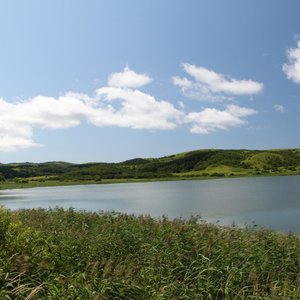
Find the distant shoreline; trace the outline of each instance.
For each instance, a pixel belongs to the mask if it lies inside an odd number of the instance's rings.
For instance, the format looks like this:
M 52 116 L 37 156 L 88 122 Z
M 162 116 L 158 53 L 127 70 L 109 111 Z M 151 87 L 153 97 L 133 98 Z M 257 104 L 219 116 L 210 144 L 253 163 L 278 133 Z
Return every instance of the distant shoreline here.
M 104 179 L 100 181 L 94 180 L 81 180 L 59 181 L 46 181 L 42 182 L 36 181 L 31 181 L 27 183 L 4 182 L 0 183 L 0 191 L 3 190 L 21 189 L 41 187 L 51 187 L 66 186 L 89 185 L 97 184 L 101 185 L 106 184 L 131 183 L 136 183 L 159 182 L 175 181 L 198 180 L 207 180 L 226 179 L 249 178 L 267 177 L 294 176 L 300 176 L 300 174 L 265 174 L 263 175 L 251 175 L 221 176 L 223 177 L 218 176 L 212 177 L 214 176 L 201 177 L 191 176 L 189 177 L 185 176 L 158 178 L 134 179 Z

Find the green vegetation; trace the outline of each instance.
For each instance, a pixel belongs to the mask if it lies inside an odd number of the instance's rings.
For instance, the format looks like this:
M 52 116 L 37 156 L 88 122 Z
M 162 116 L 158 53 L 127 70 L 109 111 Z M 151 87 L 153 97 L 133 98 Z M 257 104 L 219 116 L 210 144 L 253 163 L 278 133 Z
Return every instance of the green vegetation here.
M 98 213 L 76 212 L 71 209 L 65 211 L 61 209 L 47 210 L 27 210 L 12 212 L 0 209 L 0 299 L 140 299 L 300 299 L 300 235 L 276 233 L 266 230 L 252 228 L 220 227 L 207 224 L 196 218 L 188 220 L 169 220 L 165 218 L 156 220 L 146 216 L 135 217 L 128 215 L 112 213 Z
M 295 234 L 286 234 L 254 228 L 221 227 L 208 224 L 196 218 L 184 220 L 153 219 L 147 216 L 136 217 L 123 214 L 76 212 L 72 209 L 65 211 L 59 208 L 51 210 L 23 210 L 13 212 L 0 208 L 0 299 L 186 299 L 300 299 L 300 236 Z M 0 164 L 0 188 L 13 188 L 58 185 L 159 180 L 200 179 L 241 176 L 280 175 L 293 175 L 300 174 L 300 149 L 280 149 L 267 151 L 249 150 L 200 150 L 154 159 L 145 159 L 139 158 L 119 163 L 102 163 L 72 164 L 63 162 L 4 164 Z
M 98 163 L 76 164 L 61 162 L 36 163 L 0 164 L 0 188 L 11 187 L 16 187 L 50 185 L 59 185 L 89 183 L 99 183 L 169 179 L 169 180 L 198 178 L 196 179 L 240 176 L 293 175 L 300 174 L 300 149 L 253 150 L 199 150 L 158 158 L 146 159 L 138 158 L 118 163 Z

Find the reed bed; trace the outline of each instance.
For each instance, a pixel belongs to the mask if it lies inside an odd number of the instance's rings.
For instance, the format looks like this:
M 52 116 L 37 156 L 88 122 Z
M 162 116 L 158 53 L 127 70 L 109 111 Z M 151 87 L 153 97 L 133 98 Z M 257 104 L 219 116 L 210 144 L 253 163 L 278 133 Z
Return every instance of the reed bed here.
M 57 208 L 48 210 L 39 209 L 12 211 L 1 209 L 0 214 L 0 299 L 160 299 L 300 299 L 300 239 L 298 234 L 280 233 L 268 230 L 253 228 L 224 227 L 208 224 L 193 216 L 188 220 L 162 218 L 154 219 L 148 216 L 137 216 L 114 213 L 77 212 L 73 209 L 65 210 Z

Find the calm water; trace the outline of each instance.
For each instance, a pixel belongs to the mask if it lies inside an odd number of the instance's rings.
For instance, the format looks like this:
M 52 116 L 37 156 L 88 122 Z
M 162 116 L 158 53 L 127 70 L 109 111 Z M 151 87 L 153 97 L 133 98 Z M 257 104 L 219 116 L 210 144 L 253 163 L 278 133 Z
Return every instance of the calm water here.
M 229 225 L 233 223 L 239 225 L 254 224 L 279 230 L 300 232 L 300 176 L 292 176 L 288 177 L 272 177 L 224 179 L 201 181 L 184 181 L 116 184 L 71 186 L 63 187 L 49 187 L 13 190 L 0 191 L 0 204 L 11 209 L 30 208 L 40 207 L 45 208 L 60 206 L 59 207 L 80 209 L 92 211 L 115 211 L 133 214 L 149 214 L 154 217 L 165 215 L 171 218 L 178 217 L 186 218 L 192 215 L 199 215 L 205 220 Z

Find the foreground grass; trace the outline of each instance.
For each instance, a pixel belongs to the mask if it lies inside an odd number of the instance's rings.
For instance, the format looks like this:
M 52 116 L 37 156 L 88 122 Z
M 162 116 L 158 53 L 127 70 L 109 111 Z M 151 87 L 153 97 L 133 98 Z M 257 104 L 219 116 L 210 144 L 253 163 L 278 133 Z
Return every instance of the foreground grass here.
M 65 211 L 61 209 L 47 210 L 28 210 L 12 212 L 1 209 L 0 217 L 0 299 L 190 299 L 300 299 L 300 239 L 298 235 L 277 233 L 273 231 L 219 227 L 200 222 L 195 218 L 186 221 L 162 219 L 156 220 L 146 216 L 142 217 L 111 213 L 98 213 L 76 212 L 71 209 Z

